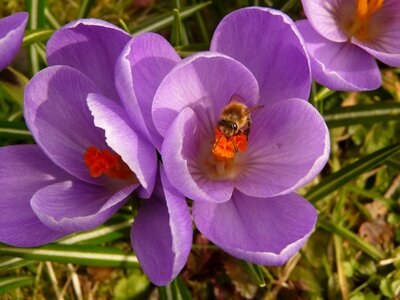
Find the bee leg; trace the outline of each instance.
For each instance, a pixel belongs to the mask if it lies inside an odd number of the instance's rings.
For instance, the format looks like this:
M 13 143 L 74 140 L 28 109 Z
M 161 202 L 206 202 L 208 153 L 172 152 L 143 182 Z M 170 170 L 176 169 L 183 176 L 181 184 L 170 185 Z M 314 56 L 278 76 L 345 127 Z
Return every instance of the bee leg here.
M 220 136 L 219 137 L 215 143 L 214 141 L 213 149 L 215 149 L 219 142 L 222 137 L 222 135 Z
M 247 140 L 251 129 L 252 122 L 250 116 L 247 120 L 247 127 L 245 131 L 243 133 L 246 137 Z
M 232 144 L 234 148 L 234 151 L 235 153 L 238 152 L 238 148 L 236 142 L 235 143 L 234 139 L 231 139 Z

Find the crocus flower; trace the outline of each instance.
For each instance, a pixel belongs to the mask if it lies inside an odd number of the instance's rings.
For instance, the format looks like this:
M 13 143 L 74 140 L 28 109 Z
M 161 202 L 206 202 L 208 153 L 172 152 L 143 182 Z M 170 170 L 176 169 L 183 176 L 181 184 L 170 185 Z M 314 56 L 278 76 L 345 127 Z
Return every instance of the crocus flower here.
M 396 0 L 301 0 L 308 20 L 297 21 L 297 26 L 305 41 L 310 56 L 313 79 L 331 89 L 347 91 L 353 91 L 372 90 L 378 88 L 381 84 L 381 77 L 378 66 L 374 57 L 387 65 L 400 67 L 400 2 Z
M 193 200 L 193 213 L 194 221 L 201 233 L 230 254 L 257 264 L 280 265 L 289 259 L 305 242 L 313 230 L 317 215 L 312 205 L 294 191 L 314 178 L 326 163 L 329 153 L 329 134 L 322 117 L 306 100 L 309 96 L 311 81 L 308 57 L 300 35 L 291 19 L 281 12 L 270 9 L 253 7 L 236 11 L 225 17 L 216 30 L 211 43 L 211 51 L 196 54 L 179 61 L 162 80 L 155 92 L 152 107 L 153 124 L 163 139 L 161 153 L 166 174 L 170 182 L 182 194 Z M 234 152 L 233 159 L 226 154 L 234 148 L 225 147 L 215 156 L 213 151 L 222 110 L 230 103 L 232 97 L 240 100 L 249 109 L 259 107 L 251 114 L 252 126 L 246 142 L 244 131 L 234 137 L 248 145 Z M 232 143 L 230 136 L 223 142 Z M 141 51 L 145 53 L 145 44 Z
M 58 30 L 47 43 L 47 60 L 50 66 L 34 76 L 25 91 L 24 113 L 27 124 L 38 145 L 28 145 L 4 147 L 0 149 L 0 158 L 3 163 L 0 172 L 0 186 L 3 192 L 0 202 L 0 241 L 13 245 L 27 247 L 41 245 L 55 240 L 69 233 L 94 228 L 106 220 L 125 203 L 131 192 L 138 188 L 138 194 L 145 199 L 134 223 L 131 236 L 133 247 L 145 272 L 154 283 L 161 285 L 169 283 L 183 267 L 191 248 L 192 231 L 190 214 L 185 199 L 169 183 L 161 171 L 161 179 L 153 193 L 157 170 L 157 158 L 155 148 L 146 135 L 141 132 L 140 122 L 131 120 L 122 106 L 121 99 L 128 98 L 129 88 L 120 83 L 119 55 L 131 38 L 128 34 L 111 24 L 95 19 L 75 21 Z
M 25 12 L 19 12 L 7 17 L 0 19 L 0 71 L 10 64 L 10 63 L 16 54 L 19 50 L 21 46 L 28 18 L 28 14 Z

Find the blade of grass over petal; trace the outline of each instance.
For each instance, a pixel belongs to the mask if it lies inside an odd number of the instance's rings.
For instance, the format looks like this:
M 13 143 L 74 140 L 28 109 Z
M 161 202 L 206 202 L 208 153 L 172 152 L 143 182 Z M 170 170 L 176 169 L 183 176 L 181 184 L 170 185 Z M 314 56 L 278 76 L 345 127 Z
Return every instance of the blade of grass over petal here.
M 329 128 L 353 125 L 360 124 L 370 124 L 379 122 L 383 122 L 393 120 L 400 120 L 400 103 L 378 103 L 371 105 L 361 105 L 346 107 L 342 107 L 324 114 L 324 118 Z
M 342 226 L 328 220 L 322 217 L 318 218 L 318 226 L 327 231 L 338 235 L 347 240 L 355 246 L 364 252 L 372 258 L 377 261 L 382 259 L 385 257 L 383 252 L 379 250 L 375 247 L 361 239 L 360 237 L 348 229 Z
M 173 23 L 174 17 L 174 12 L 172 11 L 153 18 L 150 18 L 138 26 L 132 28 L 131 33 L 134 34 L 138 34 L 144 32 L 154 31 L 156 32 L 169 26 Z M 211 1 L 203 3 L 193 5 L 185 7 L 180 10 L 180 16 L 182 20 L 193 15 L 197 12 L 203 9 L 212 3 Z
M 310 190 L 305 196 L 310 202 L 314 203 L 320 200 L 355 178 L 367 171 L 383 163 L 391 157 L 400 151 L 400 144 L 396 144 L 384 148 L 379 150 L 360 159 L 353 163 L 342 168 L 338 171 L 326 177 L 318 184 L 310 189 Z
M 84 265 L 95 266 L 126 267 L 138 267 L 138 262 L 136 256 L 132 254 L 127 254 L 116 248 L 76 245 L 66 245 L 50 244 L 45 246 L 33 248 L 18 248 L 10 246 L 4 244 L 0 244 L 0 253 L 6 255 L 19 257 L 41 261 L 50 261 L 62 263 L 72 263 Z
M 16 288 L 25 287 L 23 286 L 31 285 L 35 282 L 33 277 L 23 276 L 10 276 L 8 277 L 0 278 L 0 294 Z

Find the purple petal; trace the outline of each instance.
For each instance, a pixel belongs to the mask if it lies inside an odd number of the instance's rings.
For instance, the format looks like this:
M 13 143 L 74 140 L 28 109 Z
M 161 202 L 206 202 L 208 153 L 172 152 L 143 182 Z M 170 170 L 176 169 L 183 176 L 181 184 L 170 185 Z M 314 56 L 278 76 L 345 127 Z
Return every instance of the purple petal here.
M 25 12 L 19 12 L 7 17 L 0 19 L 0 71 L 9 65 L 16 54 L 19 50 L 21 46 L 24 35 L 24 33 L 28 18 L 28 14 Z
M 161 178 L 165 195 L 165 199 L 160 199 L 153 197 L 145 201 L 139 211 L 135 219 L 131 232 L 131 237 L 132 245 L 142 268 L 153 283 L 157 285 L 167 285 L 177 276 L 184 266 L 190 253 L 192 242 L 192 224 L 188 206 L 183 195 L 179 194 L 171 185 L 161 169 Z
M 0 241 L 12 245 L 22 247 L 32 247 L 42 245 L 54 241 L 66 235 L 62 233 L 53 230 L 44 225 L 37 217 L 32 210 L 30 203 L 31 198 L 36 191 L 42 188 L 60 181 L 66 180 L 71 177 L 65 172 L 50 161 L 37 145 L 20 145 L 18 146 L 9 146 L 0 148 L 0 159 L 1 163 L 0 174 L 0 188 L 1 192 L 0 203 L 0 209 L 1 213 L 0 222 Z
M 384 63 L 396 67 L 400 67 L 400 2 L 397 0 L 385 0 L 382 8 L 372 15 L 369 26 L 374 32 L 374 38 L 370 41 L 362 42 L 353 37 L 352 42 L 360 47 Z
M 94 185 L 79 181 L 73 181 L 69 180 L 44 187 L 35 193 L 31 200 L 31 205 L 33 210 L 41 221 L 50 228 L 63 232 L 69 233 L 92 229 L 102 224 L 126 203 L 127 198 L 138 185 L 136 184 L 127 186 L 117 192 L 105 188 L 105 187 Z
M 344 42 L 348 40 L 348 37 L 342 29 L 340 25 L 340 20 L 344 20 L 350 17 L 350 13 L 354 13 L 355 1 L 341 0 L 302 0 L 304 11 L 313 28 L 320 34 L 331 41 L 338 42 Z
M 100 179 L 95 179 L 91 177 L 88 169 L 84 162 L 84 153 L 88 147 L 95 146 L 101 149 L 107 149 L 103 130 L 94 126 L 93 118 L 86 104 L 86 98 L 89 93 L 98 92 L 93 82 L 80 72 L 67 66 L 54 66 L 37 73 L 27 86 L 25 93 L 24 113 L 25 119 L 36 141 L 50 158 L 55 163 L 73 175 L 86 181 L 99 183 Z
M 235 187 L 245 194 L 255 197 L 270 197 L 288 193 L 296 190 L 313 179 L 322 169 L 328 160 L 330 148 L 328 129 L 322 117 L 314 107 L 307 102 L 300 99 L 282 100 L 269 108 L 263 108 L 253 115 L 253 125 L 249 137 L 249 146 L 242 158 L 243 172 L 235 182 Z
M 157 159 L 156 152 L 153 145 L 145 139 L 143 139 L 141 135 L 136 133 L 130 126 L 130 120 L 124 109 L 115 102 L 97 94 L 90 94 L 87 99 L 89 108 L 94 116 L 94 122 L 96 126 L 105 130 L 106 142 L 114 151 L 120 155 L 123 160 L 135 174 L 145 191 L 143 197 L 150 197 L 154 187 L 157 169 Z
M 198 119 L 195 113 L 191 108 L 187 107 L 181 111 L 169 129 L 162 145 L 162 155 L 165 171 L 172 185 L 181 193 L 193 200 L 217 202 L 224 202 L 229 200 L 233 191 L 233 184 L 231 180 L 213 180 L 208 178 L 201 166 L 203 162 L 201 158 L 202 145 L 206 144 L 210 150 L 211 141 L 208 135 L 204 134 Z
M 300 35 L 292 20 L 286 15 L 276 10 L 252 7 L 235 11 L 224 18 L 215 31 L 211 44 L 211 50 L 226 54 L 241 62 L 253 73 L 257 80 L 260 88 L 260 103 L 269 105 L 276 101 L 295 97 L 304 99 L 308 99 L 311 86 L 311 80 L 310 69 L 307 54 Z
M 278 197 L 264 198 L 253 198 L 235 191 L 231 201 L 220 204 L 203 202 L 194 202 L 192 210 L 194 221 L 199 231 L 214 243 L 232 255 L 253 263 L 272 266 L 282 265 L 302 247 L 314 229 L 317 218 L 317 213 L 314 207 L 305 199 L 294 193 Z
M 167 75 L 161 83 L 155 95 L 153 106 L 153 119 L 155 126 L 162 136 L 165 136 L 167 130 L 180 111 L 189 105 L 194 111 L 201 111 L 202 122 L 206 125 L 211 132 L 217 124 L 219 116 L 224 106 L 228 104 L 232 95 L 236 93 L 248 101 L 244 103 L 250 107 L 257 105 L 259 96 L 257 81 L 248 69 L 236 60 L 221 54 L 208 52 L 202 52 L 184 59 L 170 72 Z
M 79 70 L 91 79 L 101 90 L 102 94 L 116 101 L 119 99 L 114 84 L 114 68 L 117 59 L 127 42 L 131 39 L 130 35 L 114 25 L 104 21 L 95 19 L 81 19 L 70 23 L 64 26 L 55 32 L 47 44 L 46 50 L 48 65 L 67 65 Z
M 377 89 L 381 84 L 381 75 L 375 59 L 370 55 L 358 47 L 350 43 L 339 43 L 333 42 L 325 38 L 315 31 L 307 20 L 303 20 L 296 23 L 305 40 L 306 46 L 310 56 L 312 72 L 313 78 L 319 83 L 333 90 L 352 91 L 360 91 Z
M 115 74 L 116 78 L 115 82 L 121 99 L 128 113 L 131 118 L 135 129 L 139 130 L 146 136 L 153 141 L 157 148 L 161 149 L 162 138 L 154 126 L 151 113 L 152 106 L 154 95 L 162 80 L 166 75 L 181 59 L 171 45 L 160 35 L 153 33 L 144 33 L 137 36 L 128 43 L 117 62 Z

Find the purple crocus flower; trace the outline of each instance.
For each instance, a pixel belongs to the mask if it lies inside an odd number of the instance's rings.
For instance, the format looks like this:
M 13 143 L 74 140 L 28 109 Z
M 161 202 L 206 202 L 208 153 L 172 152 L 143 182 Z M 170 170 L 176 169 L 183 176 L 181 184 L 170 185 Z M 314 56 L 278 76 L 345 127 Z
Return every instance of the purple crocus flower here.
M 313 230 L 317 216 L 314 207 L 294 191 L 314 178 L 326 163 L 330 150 L 328 129 L 319 113 L 305 100 L 309 95 L 311 80 L 309 63 L 306 51 L 296 27 L 290 18 L 276 10 L 252 7 L 236 11 L 225 17 L 216 30 L 211 43 L 211 50 L 188 57 L 177 63 L 156 88 L 147 94 L 146 100 L 154 94 L 152 113 L 155 128 L 164 139 L 160 147 L 166 175 L 178 191 L 193 200 L 193 217 L 198 229 L 208 238 L 230 254 L 257 264 L 280 265 L 289 259 L 305 242 Z M 234 153 L 234 159 L 214 156 L 215 131 L 218 126 L 221 112 L 230 102 L 233 95 L 249 108 L 263 106 L 252 113 L 252 126 L 248 138 L 247 150 Z M 158 52 L 158 60 L 162 60 L 162 53 Z M 144 44 L 141 52 L 145 52 Z
M 25 12 L 19 12 L 7 17 L 0 19 L 0 71 L 10 64 L 12 60 L 16 54 L 19 50 L 21 46 L 28 18 L 28 14 Z
M 360 91 L 377 89 L 381 84 L 381 75 L 374 57 L 388 65 L 400 67 L 400 2 L 396 0 L 301 0 L 308 20 L 301 20 L 296 23 L 305 41 L 310 58 L 313 78 L 319 83 L 331 89 L 347 91 Z
M 69 233 L 94 228 L 105 221 L 126 202 L 130 193 L 138 187 L 140 197 L 146 198 L 135 220 L 131 236 L 133 247 L 145 272 L 155 284 L 163 285 L 169 283 L 183 267 L 191 248 L 192 236 L 191 218 L 184 198 L 171 186 L 161 170 L 160 179 L 154 191 L 157 169 L 157 158 L 154 146 L 140 130 L 140 126 L 128 116 L 122 105 L 121 100 L 129 97 L 129 87 L 120 82 L 119 55 L 132 37 L 115 26 L 101 20 L 89 19 L 75 21 L 63 27 L 54 34 L 47 45 L 47 60 L 50 66 L 37 74 L 28 85 L 25 92 L 24 112 L 26 121 L 38 145 L 28 145 L 4 147 L 0 149 L 0 159 L 3 163 L 0 172 L 0 186 L 3 192 L 0 202 L 0 241 L 13 245 L 25 247 L 41 245 L 55 240 Z

